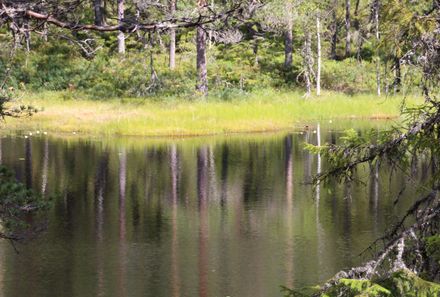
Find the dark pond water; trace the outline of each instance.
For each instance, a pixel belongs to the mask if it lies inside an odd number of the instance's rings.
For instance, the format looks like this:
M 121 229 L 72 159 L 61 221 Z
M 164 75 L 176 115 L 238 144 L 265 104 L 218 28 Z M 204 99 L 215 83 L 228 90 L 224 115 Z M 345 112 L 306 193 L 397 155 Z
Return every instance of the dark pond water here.
M 0 242 L 0 296 L 22 296 L 156 296 L 280 296 L 280 286 L 302 286 L 323 282 L 341 269 L 355 265 L 364 260 L 357 255 L 385 230 L 416 196 L 411 193 L 394 206 L 395 195 L 407 181 L 403 175 L 390 175 L 386 168 L 377 173 L 377 178 L 367 178 L 368 169 L 358 171 L 359 177 L 364 177 L 365 185 L 322 185 L 315 192 L 308 183 L 317 171 L 325 169 L 325 163 L 303 150 L 304 142 L 317 143 L 319 134 L 322 142 L 335 142 L 339 135 L 322 126 L 320 133 L 315 133 L 315 126 L 301 132 L 271 135 L 242 135 L 230 137 L 168 141 L 149 139 L 78 139 L 43 136 L 21 137 L 2 137 L 1 142 L 1 162 L 14 170 L 19 180 L 47 196 L 56 194 L 53 208 L 49 212 L 47 230 L 34 240 L 17 246 L 21 254 L 16 254 L 8 242 Z

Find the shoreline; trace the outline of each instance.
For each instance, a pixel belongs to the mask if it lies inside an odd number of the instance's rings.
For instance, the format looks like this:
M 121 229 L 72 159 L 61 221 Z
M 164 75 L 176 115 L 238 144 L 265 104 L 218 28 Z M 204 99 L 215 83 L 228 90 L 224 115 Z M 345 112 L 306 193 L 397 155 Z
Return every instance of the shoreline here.
M 32 116 L 18 119 L 9 119 L 1 125 L 2 130 L 11 133 L 19 131 L 30 132 L 41 131 L 59 135 L 110 136 L 161 138 L 176 138 L 247 134 L 273 133 L 299 130 L 303 127 L 318 122 L 335 121 L 339 122 L 360 121 L 370 122 L 395 120 L 399 118 L 402 97 L 378 97 L 371 95 L 361 95 L 351 96 L 335 93 L 326 93 L 318 98 L 303 99 L 295 92 L 267 90 L 230 101 L 191 101 L 179 99 L 173 101 L 165 99 L 158 101 L 125 98 L 104 100 L 64 99 L 63 92 L 48 92 L 24 94 L 27 99 L 16 103 L 30 105 L 42 110 Z M 422 101 L 417 98 L 407 98 L 406 101 L 411 105 L 415 105 Z

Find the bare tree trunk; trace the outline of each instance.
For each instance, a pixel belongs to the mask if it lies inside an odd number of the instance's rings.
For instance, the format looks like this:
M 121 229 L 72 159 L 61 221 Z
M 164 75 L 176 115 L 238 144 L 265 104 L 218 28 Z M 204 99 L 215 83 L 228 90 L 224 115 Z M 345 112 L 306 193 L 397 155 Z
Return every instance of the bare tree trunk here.
M 123 25 L 124 13 L 124 0 L 117 0 L 117 1 L 118 21 L 120 25 Z M 121 30 L 118 35 L 118 53 L 121 54 L 125 54 L 125 35 Z
M 357 32 L 356 49 L 356 55 L 358 60 L 360 61 L 361 59 L 361 52 L 363 45 L 362 31 L 361 30 L 359 18 L 359 12 L 360 0 L 357 0 L 355 6 L 354 17 L 354 21 L 353 26 L 356 32 Z
M 400 92 L 401 82 L 401 63 L 400 58 L 396 57 L 393 59 L 395 60 L 394 67 L 395 80 L 394 81 L 394 93 L 396 93 Z
M 284 65 L 286 69 L 288 69 L 292 67 L 292 63 L 293 43 L 293 32 L 292 34 L 293 27 L 293 23 L 291 9 L 292 9 L 290 1 L 287 5 L 288 12 L 287 13 L 287 21 L 285 35 L 285 58 Z
M 338 0 L 334 0 L 333 2 L 332 17 L 332 23 L 331 27 L 332 34 L 331 43 L 331 47 L 330 58 L 334 60 L 338 59 L 337 58 L 336 50 L 337 46 L 337 39 L 339 28 L 337 18 L 337 16 Z
M 253 39 L 254 39 L 253 49 L 254 57 L 254 66 L 258 66 L 259 62 L 258 51 L 259 46 L 258 41 L 258 37 L 254 35 Z
M 321 45 L 320 26 L 320 15 L 318 14 L 316 18 L 317 32 L 317 64 L 316 83 L 316 95 L 319 96 L 320 96 L 321 90 Z
M 31 35 L 29 25 L 29 19 L 26 18 L 25 17 L 23 26 L 25 31 L 24 34 L 26 47 L 26 51 L 29 52 L 30 52 L 31 42 Z
M 169 33 L 170 35 L 169 55 L 169 67 L 171 70 L 175 69 L 175 61 L 176 41 L 176 32 L 174 28 L 172 28 Z M 170 0 L 169 2 L 170 16 L 173 17 L 175 13 L 176 9 L 176 0 Z
M 345 56 L 346 58 L 350 56 L 351 52 L 351 34 L 350 30 L 351 30 L 350 10 L 351 5 L 350 4 L 350 0 L 346 0 L 345 5 L 346 14 L 345 15 L 345 19 L 346 37 L 346 41 Z
M 305 36 L 303 50 L 304 72 L 304 77 L 306 85 L 306 94 L 304 95 L 306 98 L 310 96 L 311 92 L 311 84 L 312 68 L 313 60 L 312 62 L 311 51 L 311 35 L 309 30 L 305 30 Z
M 376 44 L 377 42 L 376 47 L 378 46 L 380 40 L 379 29 L 379 4 L 380 6 L 379 0 L 375 0 L 374 5 L 374 18 L 375 26 Z M 378 50 L 376 48 L 376 77 L 377 91 L 377 95 L 380 96 L 381 94 L 381 87 L 380 66 L 380 58 Z
M 204 96 L 206 96 L 208 92 L 207 69 L 206 54 L 206 33 L 204 29 L 200 25 L 197 29 L 197 35 L 196 39 L 197 45 L 197 65 L 198 79 L 196 89 Z
M 105 24 L 105 15 L 104 4 L 104 0 L 94 0 L 93 3 L 94 7 L 95 19 L 94 18 L 95 25 L 100 26 L 106 25 Z
M 202 94 L 203 96 L 207 96 L 208 92 L 207 68 L 206 51 L 206 47 L 207 35 L 205 30 L 202 25 L 197 27 L 196 38 L 197 60 L 197 69 L 198 77 L 197 79 L 196 90 Z M 207 0 L 199 0 L 197 4 L 198 6 L 198 10 L 201 11 L 207 4 Z

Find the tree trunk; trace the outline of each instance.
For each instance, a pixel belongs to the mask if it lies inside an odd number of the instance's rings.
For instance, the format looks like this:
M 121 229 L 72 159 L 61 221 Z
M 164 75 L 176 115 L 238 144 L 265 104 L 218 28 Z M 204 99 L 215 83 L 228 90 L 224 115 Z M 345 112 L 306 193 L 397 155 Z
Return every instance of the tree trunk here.
M 124 13 L 124 0 L 117 0 L 117 4 L 118 18 L 119 25 L 123 25 Z M 125 35 L 121 30 L 118 35 L 118 53 L 121 54 L 125 54 Z
M 360 61 L 361 59 L 361 52 L 363 45 L 363 38 L 360 25 L 359 16 L 359 12 L 360 0 L 357 0 L 355 5 L 354 18 L 353 26 L 354 28 L 357 33 L 356 48 L 356 55 L 358 60 Z
M 346 41 L 345 56 L 346 58 L 350 56 L 351 52 L 351 34 L 350 29 L 351 29 L 350 10 L 350 0 L 346 0 L 345 5 L 346 14 L 345 15 L 345 19 L 346 37 Z
M 25 34 L 24 32 L 25 42 L 26 50 L 29 54 L 31 46 L 31 35 L 29 25 L 29 19 L 25 18 L 24 21 L 23 28 L 24 26 Z
M 316 18 L 317 32 L 317 64 L 316 83 L 316 95 L 319 96 L 320 96 L 321 90 L 321 45 L 320 26 L 320 17 L 318 14 Z
M 172 28 L 169 33 L 170 35 L 169 55 L 169 67 L 171 70 L 175 69 L 175 61 L 176 41 L 176 32 L 174 28 Z M 176 0 L 170 0 L 169 3 L 170 14 L 171 18 L 174 16 L 176 9 Z
M 376 46 L 377 48 L 380 40 L 379 29 L 379 4 L 380 6 L 379 0 L 375 0 L 374 5 L 374 16 L 375 28 L 376 42 Z M 380 96 L 381 94 L 381 87 L 380 66 L 380 58 L 378 50 L 376 48 L 376 77 L 377 91 L 377 95 Z
M 306 98 L 310 96 L 311 92 L 311 83 L 312 67 L 311 46 L 311 35 L 309 30 L 305 30 L 305 36 L 303 52 L 304 68 L 304 75 L 306 86 L 306 92 L 305 96 Z
M 354 15 L 354 23 L 353 25 L 355 30 L 358 31 L 360 30 L 360 23 L 358 18 L 359 14 L 359 12 L 360 0 L 356 0 Z
M 95 25 L 100 26 L 104 26 L 105 24 L 105 20 L 104 22 L 105 17 L 104 2 L 104 0 L 94 0 L 94 4 L 93 2 L 94 7 L 95 19 L 94 18 Z
M 330 58 L 334 60 L 338 59 L 337 58 L 336 47 L 337 49 L 337 39 L 339 27 L 338 25 L 337 16 L 338 0 L 334 0 L 333 2 L 332 17 L 332 23 L 331 28 L 332 34 L 331 43 L 331 47 Z
M 202 25 L 197 26 L 196 38 L 197 60 L 197 69 L 198 77 L 196 86 L 196 90 L 202 94 L 203 96 L 207 96 L 208 92 L 207 68 L 206 51 L 207 35 L 205 30 Z M 206 0 L 199 0 L 197 4 L 198 6 L 198 10 L 201 11 L 207 4 Z
M 292 63 L 293 43 L 293 32 L 292 34 L 293 27 L 293 23 L 291 11 L 291 5 L 290 2 L 287 6 L 288 11 L 287 14 L 287 19 L 285 35 L 285 58 L 284 65 L 286 69 L 290 69 L 292 67 Z
M 398 93 L 400 92 L 401 82 L 401 63 L 400 58 L 396 57 L 393 59 L 395 60 L 394 67 L 395 80 L 394 83 L 394 93 Z
M 254 35 L 253 39 L 254 39 L 253 49 L 254 57 L 254 66 L 258 66 L 259 62 L 258 52 L 259 46 L 258 41 L 258 37 Z
M 196 89 L 204 96 L 206 96 L 208 92 L 207 69 L 206 54 L 206 33 L 203 27 L 199 26 L 197 29 L 197 35 L 196 39 L 197 45 L 197 65 L 198 79 Z

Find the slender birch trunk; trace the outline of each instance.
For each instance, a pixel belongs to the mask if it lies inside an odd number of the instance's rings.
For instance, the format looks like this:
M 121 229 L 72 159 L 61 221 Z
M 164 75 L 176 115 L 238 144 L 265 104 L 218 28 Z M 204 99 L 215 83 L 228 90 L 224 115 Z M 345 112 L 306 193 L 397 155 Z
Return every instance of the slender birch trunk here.
M 306 86 L 306 92 L 305 96 L 306 98 L 310 96 L 311 94 L 311 86 L 312 88 L 311 82 L 312 68 L 311 47 L 311 35 L 309 30 L 306 30 L 305 33 L 304 46 L 303 50 L 304 70 L 304 75 Z
M 380 40 L 379 29 L 379 4 L 380 6 L 379 0 L 375 0 L 374 5 L 374 20 L 375 26 L 376 44 L 377 42 L 376 46 L 377 48 Z M 376 49 L 376 77 L 377 91 L 377 95 L 380 96 L 381 94 L 381 87 L 380 66 L 380 58 L 378 49 Z
M 174 28 L 171 28 L 169 34 L 170 38 L 169 53 L 169 67 L 171 70 L 175 69 L 175 62 L 176 42 L 176 32 Z M 170 0 L 169 2 L 170 16 L 173 17 L 175 13 L 176 9 L 176 0 Z
M 124 13 L 124 0 L 117 0 L 117 4 L 118 18 L 119 25 L 123 25 Z M 125 54 L 125 35 L 121 30 L 118 35 L 118 53 L 121 54 Z
M 321 90 L 321 44 L 320 25 L 320 17 L 319 13 L 316 17 L 317 33 L 317 64 L 316 83 L 316 95 L 319 96 L 320 96 Z

